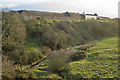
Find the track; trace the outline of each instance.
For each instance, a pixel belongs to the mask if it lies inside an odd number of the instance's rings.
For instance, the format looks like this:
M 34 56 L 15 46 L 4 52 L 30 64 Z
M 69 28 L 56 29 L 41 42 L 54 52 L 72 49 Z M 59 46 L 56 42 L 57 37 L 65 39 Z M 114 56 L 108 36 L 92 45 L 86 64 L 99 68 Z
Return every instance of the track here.
M 49 58 L 49 55 L 50 57 L 53 53 L 54 55 L 54 52 L 57 52 L 55 51 L 51 53 L 46 57 L 41 60 L 37 62 L 32 63 L 31 65 L 26 67 L 22 68 L 22 70 L 27 70 L 37 65 L 42 62 L 48 58 Z M 79 46 L 80 50 L 88 51 L 87 50 L 94 46 L 96 45 L 94 44 L 90 45 L 86 45 L 76 46 L 71 48 L 72 51 L 75 51 L 77 47 L 78 48 Z

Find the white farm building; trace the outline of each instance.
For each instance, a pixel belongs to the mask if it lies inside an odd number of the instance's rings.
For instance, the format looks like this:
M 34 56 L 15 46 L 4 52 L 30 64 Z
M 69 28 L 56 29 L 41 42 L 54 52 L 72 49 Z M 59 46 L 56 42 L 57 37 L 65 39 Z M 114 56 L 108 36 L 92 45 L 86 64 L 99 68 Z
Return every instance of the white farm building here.
M 98 19 L 98 15 L 96 14 L 83 14 L 85 13 L 81 14 L 81 19 L 84 20 L 94 19 L 97 20 Z
M 97 17 L 96 15 L 86 14 L 85 16 L 85 20 L 91 19 L 95 19 L 96 21 Z

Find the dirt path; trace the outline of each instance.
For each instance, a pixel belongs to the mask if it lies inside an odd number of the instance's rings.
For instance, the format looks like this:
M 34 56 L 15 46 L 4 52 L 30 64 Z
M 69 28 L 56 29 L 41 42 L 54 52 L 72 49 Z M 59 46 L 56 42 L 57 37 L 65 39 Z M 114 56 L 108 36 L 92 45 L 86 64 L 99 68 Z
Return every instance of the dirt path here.
M 57 51 L 53 51 L 55 52 L 52 52 L 46 57 L 39 61 L 35 62 L 30 65 L 26 67 L 23 67 L 22 70 L 27 70 L 35 66 L 44 61 L 54 54 L 54 53 L 58 52 Z M 59 53 L 61 51 L 66 51 L 70 53 L 72 51 L 76 51 L 74 50 L 58 50 Z
M 37 65 L 45 60 L 55 52 L 57 52 L 55 51 L 53 52 L 52 52 L 46 57 L 39 61 L 35 62 L 30 65 L 26 67 L 23 67 L 22 70 L 27 70 Z
M 27 70 L 37 65 L 43 61 L 46 60 L 46 57 L 41 60 L 37 62 L 35 62 L 29 66 L 22 68 L 22 70 Z
M 62 51 L 66 53 L 68 53 L 75 52 L 77 47 L 81 48 L 79 49 L 81 50 L 85 50 L 86 52 L 86 50 L 91 48 L 92 47 L 96 45 L 82 45 L 80 46 L 81 45 L 70 48 L 72 49 L 66 50 L 68 49 L 62 50 L 57 50 L 59 51 L 58 52 Z M 58 51 L 54 51 L 55 52 L 51 52 L 48 56 L 37 62 L 32 63 L 31 65 L 26 67 L 22 68 L 22 70 L 27 70 L 37 65 L 45 60 L 55 53 Z

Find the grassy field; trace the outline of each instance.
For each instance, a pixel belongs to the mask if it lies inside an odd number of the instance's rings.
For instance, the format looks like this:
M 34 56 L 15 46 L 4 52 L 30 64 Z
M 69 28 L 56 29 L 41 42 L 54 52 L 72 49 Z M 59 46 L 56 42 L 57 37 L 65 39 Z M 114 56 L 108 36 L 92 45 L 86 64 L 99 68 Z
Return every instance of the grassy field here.
M 99 41 L 97 42 L 95 47 L 93 47 L 88 53 L 87 51 L 88 57 L 86 59 L 82 60 L 69 63 L 71 67 L 71 73 L 75 74 L 79 74 L 84 78 L 98 78 L 96 77 L 104 78 L 108 78 L 106 77 L 111 78 L 118 77 L 118 55 L 119 57 L 118 52 L 118 38 L 116 37 L 113 38 L 105 39 L 101 41 Z
M 72 78 L 117 78 L 118 76 L 118 55 L 119 57 L 118 52 L 118 38 L 116 37 L 112 37 L 114 38 L 107 38 L 103 40 L 99 41 L 96 42 L 96 46 L 91 48 L 88 52 L 85 52 L 88 54 L 86 58 L 81 60 L 75 61 L 69 63 L 70 72 L 68 73 L 63 73 L 64 77 L 71 79 Z M 34 73 L 37 79 L 38 78 L 61 78 L 58 75 L 54 74 L 48 73 L 46 69 L 47 69 L 47 64 L 46 66 L 45 62 L 43 62 L 33 68 L 29 69 L 29 71 Z M 69 73 L 71 74 L 73 75 L 69 75 Z

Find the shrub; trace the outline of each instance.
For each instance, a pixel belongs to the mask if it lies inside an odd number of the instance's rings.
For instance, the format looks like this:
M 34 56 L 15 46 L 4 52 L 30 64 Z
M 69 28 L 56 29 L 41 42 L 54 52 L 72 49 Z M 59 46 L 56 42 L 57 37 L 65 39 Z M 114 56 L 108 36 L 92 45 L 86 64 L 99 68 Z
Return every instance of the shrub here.
M 41 40 L 42 38 L 42 43 L 46 46 L 50 47 L 52 49 L 50 50 L 60 49 L 65 47 L 65 36 L 64 32 L 60 31 L 56 28 L 54 27 L 49 28 L 47 31 L 43 32 L 45 33 L 43 34 Z
M 65 68 L 66 64 L 65 60 L 61 58 L 57 57 L 55 58 L 51 58 L 48 62 L 48 71 L 55 73 L 59 73 L 60 72 Z
M 83 59 L 88 55 L 83 51 L 80 52 L 79 50 L 79 52 L 72 54 L 70 58 L 72 61 Z
M 40 51 L 39 49 L 35 48 L 29 48 L 27 52 L 28 59 L 28 63 L 31 64 L 31 63 L 36 61 L 37 60 L 41 60 L 44 56 Z
M 3 27 L 2 26 L 3 31 L 2 40 L 3 40 L 2 44 L 3 46 L 3 50 L 5 53 L 3 54 L 5 54 L 12 51 L 13 50 L 15 50 L 17 45 L 19 44 L 23 44 L 26 38 L 26 30 L 25 26 L 22 21 L 21 17 L 17 14 L 12 15 L 14 14 L 7 12 L 9 13 L 3 13 L 3 25 L 2 23 Z
M 67 60 L 68 60 L 66 56 L 62 54 L 63 55 L 57 54 L 59 55 L 55 54 L 53 55 L 49 58 L 48 59 L 48 63 L 47 61 L 48 67 L 48 71 L 54 73 L 58 73 L 60 76 L 61 72 L 65 72 L 69 70 L 68 66 L 67 68 L 68 64 L 67 66 Z
M 14 64 L 19 64 L 23 65 L 24 63 L 24 65 L 33 63 L 34 62 L 38 60 L 41 60 L 44 56 L 40 51 L 39 49 L 35 48 L 27 48 L 24 46 L 20 46 L 22 47 L 18 47 L 20 48 L 15 50 L 11 53 L 13 54 L 10 54 L 10 59 L 14 61 L 16 63 Z
M 26 47 L 21 45 L 19 45 L 19 47 L 12 51 L 9 57 L 12 61 L 14 61 L 15 64 L 26 64 L 28 60 L 27 61 L 28 58 L 26 53 L 25 52 Z
M 2 76 L 4 80 L 4 78 L 14 78 L 15 75 L 16 66 L 13 63 L 13 62 L 8 59 L 8 57 L 2 55 L 2 63 L 1 64 L 2 64 L 2 69 L 1 70 L 2 70 Z M 1 67 L 0 68 L 1 68 Z

